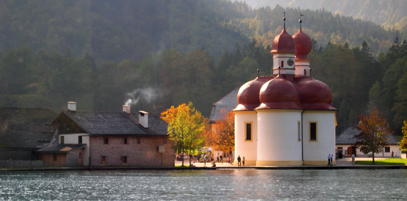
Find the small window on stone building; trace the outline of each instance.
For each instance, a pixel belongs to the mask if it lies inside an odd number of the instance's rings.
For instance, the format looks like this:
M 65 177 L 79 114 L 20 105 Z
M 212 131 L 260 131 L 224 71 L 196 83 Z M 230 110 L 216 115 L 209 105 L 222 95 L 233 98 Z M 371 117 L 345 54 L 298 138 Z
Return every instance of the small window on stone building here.
M 57 154 L 56 154 L 51 155 L 53 156 L 53 161 L 57 161 Z
M 385 152 L 388 153 L 390 152 L 390 147 L 385 147 Z
M 316 141 L 317 139 L 317 123 L 315 122 L 311 122 L 310 125 L 310 141 Z
M 250 123 L 246 123 L 246 133 L 245 140 L 248 141 L 252 140 L 252 124 Z
M 104 144 L 109 144 L 109 138 L 108 137 L 104 137 Z
M 307 76 L 306 70 L 304 68 L 304 76 Z
M 78 136 L 78 144 L 82 144 L 82 136 Z
M 122 163 L 127 163 L 127 156 L 122 156 L 121 159 Z
M 64 144 L 64 136 L 60 136 L 60 144 Z
M 128 144 L 128 140 L 126 136 L 124 139 L 123 137 L 123 142 L 124 144 Z
M 279 67 L 284 68 L 284 61 L 281 61 L 281 66 Z
M 139 138 L 137 138 L 137 144 L 140 144 L 141 143 L 141 139 Z
M 101 156 L 101 164 L 105 164 L 107 160 L 107 157 L 105 156 Z

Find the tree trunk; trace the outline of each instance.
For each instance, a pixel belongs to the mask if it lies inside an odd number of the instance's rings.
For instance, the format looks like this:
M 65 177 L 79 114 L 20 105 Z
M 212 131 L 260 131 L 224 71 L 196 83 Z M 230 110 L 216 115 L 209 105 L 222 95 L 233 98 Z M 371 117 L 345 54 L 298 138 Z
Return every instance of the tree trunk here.
M 375 155 L 373 151 L 372 153 L 372 159 L 374 165 L 375 163 Z
M 184 154 L 182 154 L 181 157 L 182 161 L 182 165 L 180 166 L 184 167 Z

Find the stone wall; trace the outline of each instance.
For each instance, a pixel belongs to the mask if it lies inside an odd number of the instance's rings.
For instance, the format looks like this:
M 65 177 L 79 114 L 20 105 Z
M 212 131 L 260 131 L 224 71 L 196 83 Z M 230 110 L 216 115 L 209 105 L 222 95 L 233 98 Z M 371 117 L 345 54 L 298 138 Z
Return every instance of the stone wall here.
M 79 148 L 77 149 L 73 149 L 66 154 L 66 162 L 65 166 L 71 167 L 84 166 L 83 158 L 84 156 L 84 149 Z
M 96 167 L 106 166 L 139 167 L 174 167 L 175 153 L 170 142 L 167 140 L 168 136 L 151 136 L 139 137 L 127 136 L 129 137 L 119 136 L 110 137 L 96 136 L 90 136 L 90 144 L 91 166 Z M 123 162 L 123 157 L 127 157 L 127 162 Z M 103 140 L 107 137 L 108 139 L 108 144 Z M 127 138 L 127 144 L 125 144 L 124 138 Z M 101 161 L 103 156 L 105 156 L 105 161 Z
M 60 154 L 46 153 L 42 153 L 41 155 L 40 153 L 39 159 L 43 161 L 45 166 L 66 166 L 66 154 Z M 54 156 L 55 154 L 55 158 Z

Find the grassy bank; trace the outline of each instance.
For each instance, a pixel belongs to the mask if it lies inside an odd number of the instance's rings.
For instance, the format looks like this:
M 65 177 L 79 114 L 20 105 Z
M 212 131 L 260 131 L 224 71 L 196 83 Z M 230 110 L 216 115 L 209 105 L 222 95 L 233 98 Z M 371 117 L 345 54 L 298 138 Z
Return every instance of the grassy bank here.
M 407 159 L 395 158 L 386 158 L 388 159 L 380 160 L 375 160 L 375 164 L 371 161 L 356 161 L 357 166 L 358 165 L 407 165 Z

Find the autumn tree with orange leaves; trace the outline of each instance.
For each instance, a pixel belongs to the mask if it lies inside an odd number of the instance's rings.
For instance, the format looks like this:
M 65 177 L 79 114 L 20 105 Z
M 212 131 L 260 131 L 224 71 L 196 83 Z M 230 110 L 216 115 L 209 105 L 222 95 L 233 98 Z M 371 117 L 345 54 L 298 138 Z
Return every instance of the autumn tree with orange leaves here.
M 220 121 L 216 122 L 213 126 L 213 128 L 209 128 L 205 136 L 206 145 L 214 148 L 228 154 L 232 152 L 234 148 L 234 116 L 232 112 L 226 114 L 226 116 L 225 120 Z
M 388 136 L 389 136 L 391 132 L 388 124 L 386 120 L 380 113 L 378 109 L 374 109 L 367 114 L 361 116 L 358 125 L 358 129 L 360 129 L 362 133 L 357 136 L 358 140 L 357 145 L 364 154 L 372 153 L 372 162 L 375 163 L 375 153 L 382 151 L 388 140 Z
M 182 166 L 184 166 L 184 154 L 192 155 L 193 154 L 203 147 L 204 141 L 202 134 L 204 131 L 207 120 L 200 112 L 196 110 L 191 102 L 185 104 L 181 104 L 176 107 L 172 106 L 168 109 L 161 113 L 161 117 L 164 121 L 168 123 L 168 129 L 169 139 L 174 142 L 174 147 L 177 153 L 182 155 Z M 191 157 L 189 160 L 191 166 Z

